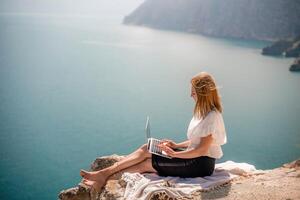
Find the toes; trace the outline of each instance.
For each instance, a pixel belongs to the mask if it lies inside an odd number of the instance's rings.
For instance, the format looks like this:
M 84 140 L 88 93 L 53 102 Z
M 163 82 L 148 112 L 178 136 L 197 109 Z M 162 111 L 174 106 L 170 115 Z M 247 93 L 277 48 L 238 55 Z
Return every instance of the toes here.
M 80 175 L 84 178 L 80 181 L 87 186 L 91 187 L 98 192 L 101 192 L 102 187 L 103 187 L 101 183 L 100 185 L 97 181 L 91 180 L 90 180 L 85 176 L 89 174 L 87 171 L 83 170 L 81 170 L 80 173 Z
M 98 192 L 100 192 L 102 188 L 99 184 L 100 183 L 95 182 L 97 181 L 86 180 L 88 179 L 84 179 L 82 180 L 84 184 L 91 187 Z
M 95 181 L 91 181 L 89 180 L 83 179 L 83 183 L 89 186 L 93 186 L 94 182 Z
M 90 186 L 90 187 L 98 192 L 100 192 L 102 188 L 103 187 L 101 187 L 94 181 L 85 180 L 84 183 L 85 185 Z
M 88 180 L 83 178 L 82 181 L 82 182 L 86 182 Z
M 86 171 L 81 169 L 80 174 L 83 178 L 84 177 L 88 174 Z

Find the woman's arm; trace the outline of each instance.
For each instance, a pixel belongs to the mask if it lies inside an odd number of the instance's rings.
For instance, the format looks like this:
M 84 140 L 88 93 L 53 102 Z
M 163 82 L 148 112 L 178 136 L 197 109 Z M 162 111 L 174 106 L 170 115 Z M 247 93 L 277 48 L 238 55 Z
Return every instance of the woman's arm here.
M 186 141 L 180 143 L 176 143 L 176 147 L 174 148 L 184 148 L 189 146 L 190 142 L 190 140 L 186 140 Z
M 167 139 L 163 139 L 162 138 L 161 143 L 164 143 L 165 145 L 174 149 L 178 148 L 182 148 L 182 147 L 184 148 L 189 146 L 190 142 L 189 140 L 183 141 L 185 142 L 177 143 L 172 140 Z
M 209 148 L 213 140 L 211 133 L 210 135 L 201 138 L 201 140 L 200 144 L 196 148 L 188 150 L 176 152 L 172 149 L 166 146 L 162 145 L 161 146 L 161 147 L 168 155 L 172 157 L 183 158 L 193 158 L 206 155 Z

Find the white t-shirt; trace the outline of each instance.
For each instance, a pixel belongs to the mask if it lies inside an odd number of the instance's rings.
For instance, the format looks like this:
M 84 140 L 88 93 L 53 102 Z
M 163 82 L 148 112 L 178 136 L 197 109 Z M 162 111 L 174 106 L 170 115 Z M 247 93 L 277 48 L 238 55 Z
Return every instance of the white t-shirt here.
M 211 157 L 218 159 L 222 157 L 223 155 L 222 148 L 221 150 L 221 145 L 227 143 L 227 139 L 226 134 L 225 127 L 222 115 L 219 111 L 215 110 L 211 110 L 204 119 L 202 118 L 199 119 L 194 116 L 191 120 L 187 131 L 187 137 L 191 142 L 187 149 L 188 150 L 196 147 L 200 144 L 201 140 L 201 137 L 205 137 L 209 135 L 210 134 L 212 134 L 213 140 L 213 141 L 210 147 L 209 146 L 208 154 L 205 155 Z

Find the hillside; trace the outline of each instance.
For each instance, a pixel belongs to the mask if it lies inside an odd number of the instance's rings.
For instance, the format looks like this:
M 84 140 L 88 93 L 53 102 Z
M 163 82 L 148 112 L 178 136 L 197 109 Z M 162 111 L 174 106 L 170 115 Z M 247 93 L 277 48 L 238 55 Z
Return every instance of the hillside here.
M 281 39 L 293 38 L 300 34 L 300 1 L 296 0 L 225 0 L 227 1 L 216 0 L 144 0 L 146 1 L 130 14 L 124 18 L 123 24 L 127 24 L 145 26 L 160 29 L 164 29 L 181 31 L 220 37 L 226 37 L 265 40 L 273 41 Z

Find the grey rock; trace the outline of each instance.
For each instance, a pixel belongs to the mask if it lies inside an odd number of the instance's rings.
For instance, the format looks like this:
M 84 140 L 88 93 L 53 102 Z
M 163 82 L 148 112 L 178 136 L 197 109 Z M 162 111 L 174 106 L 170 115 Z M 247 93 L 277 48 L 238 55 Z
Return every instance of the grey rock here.
M 290 69 L 288 70 L 295 72 L 296 71 L 300 71 L 300 57 L 298 57 L 290 67 Z
M 126 187 L 126 182 L 120 180 L 121 174 L 117 174 L 112 177 L 108 180 L 106 185 L 103 190 L 99 193 L 87 186 L 81 183 L 80 183 L 75 187 L 66 190 L 62 190 L 57 197 L 61 200 L 114 200 L 123 199 L 123 195 Z M 94 162 L 91 165 L 90 171 L 94 171 L 102 169 L 108 167 L 112 165 L 116 162 L 121 160 L 125 156 L 121 156 L 114 154 L 115 155 L 100 157 L 96 158 Z
M 271 45 L 266 47 L 262 49 L 262 54 L 265 55 L 279 56 L 283 56 L 286 50 L 292 46 L 293 45 L 293 41 L 281 40 L 280 40 L 276 42 Z

